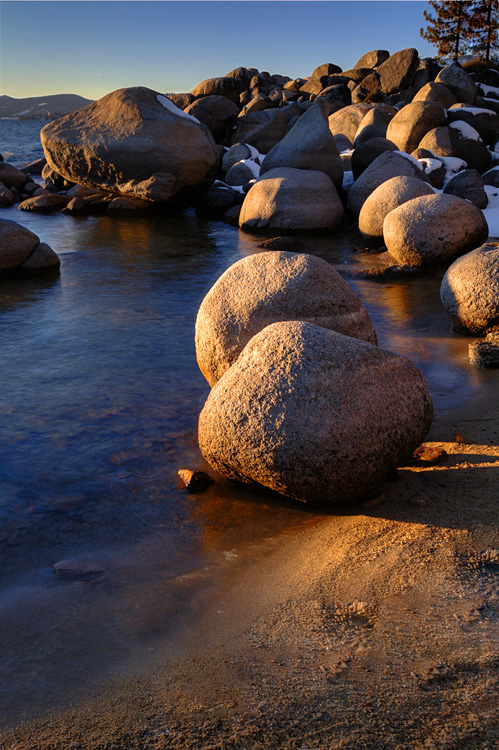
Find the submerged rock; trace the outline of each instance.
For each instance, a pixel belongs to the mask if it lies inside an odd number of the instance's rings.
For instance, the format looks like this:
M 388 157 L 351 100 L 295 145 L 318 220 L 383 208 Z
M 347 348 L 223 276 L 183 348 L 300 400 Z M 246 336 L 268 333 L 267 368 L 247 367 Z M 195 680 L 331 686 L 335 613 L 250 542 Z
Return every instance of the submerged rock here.
M 490 242 L 457 259 L 448 269 L 442 280 L 440 294 L 442 302 L 450 318 L 452 330 L 459 333 L 466 333 L 474 335 L 482 335 L 490 331 L 499 330 L 499 242 Z
M 403 204 L 389 213 L 384 220 L 383 233 L 384 241 L 388 251 L 399 263 L 417 266 L 425 266 L 447 260 L 481 245 L 488 238 L 488 226 L 482 212 L 469 202 L 455 196 L 435 194 L 416 198 Z
M 204 457 L 223 477 L 248 483 L 257 483 L 298 500 L 320 500 L 340 504 L 359 498 L 377 486 L 421 444 L 432 422 L 432 404 L 423 375 L 411 361 L 367 343 L 306 322 L 291 321 L 272 324 L 253 337 L 234 364 L 212 389 L 199 418 L 199 444 Z
M 303 320 L 376 344 L 376 334 L 367 312 L 356 293 L 326 261 L 312 255 L 278 251 L 268 251 L 247 257 L 232 265 L 218 280 L 205 297 L 200 307 L 196 322 L 196 352 L 198 364 L 209 383 L 213 385 L 235 361 L 250 339 L 270 323 L 286 320 Z
M 121 193 L 129 196 L 156 202 L 170 202 L 203 184 L 212 182 L 217 168 L 218 157 L 214 140 L 207 128 L 175 106 L 169 99 L 145 87 L 135 87 L 118 90 L 87 106 L 47 125 L 41 130 L 41 139 L 49 166 L 68 180 L 83 185 Z

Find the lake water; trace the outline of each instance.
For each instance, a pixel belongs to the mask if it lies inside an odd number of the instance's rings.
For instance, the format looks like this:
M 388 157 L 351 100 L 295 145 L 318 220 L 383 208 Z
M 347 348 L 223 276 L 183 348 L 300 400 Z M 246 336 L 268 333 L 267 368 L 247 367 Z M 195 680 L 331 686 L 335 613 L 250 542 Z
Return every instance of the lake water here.
M 196 440 L 197 417 L 209 390 L 195 362 L 194 321 L 202 297 L 225 269 L 240 258 L 257 251 L 260 240 L 219 222 L 201 220 L 191 211 L 179 216 L 127 219 L 81 218 L 20 212 L 15 208 L 2 209 L 0 217 L 21 222 L 53 247 L 62 259 L 60 277 L 50 280 L 3 282 L 0 291 L 0 343 L 2 355 L 0 386 L 0 637 L 3 645 L 0 672 L 0 719 L 6 726 L 72 701 L 136 660 L 195 617 L 205 592 L 227 566 L 276 542 L 280 536 L 315 521 L 314 510 L 266 494 L 226 485 L 217 486 L 198 498 L 176 488 L 176 471 L 182 467 L 203 467 Z M 425 374 L 438 413 L 472 398 L 491 375 L 471 369 L 467 357 L 468 340 L 449 335 L 448 321 L 439 299 L 439 276 L 390 283 L 356 282 L 355 286 L 370 314 L 382 346 L 412 358 Z M 353 226 L 329 238 L 303 238 L 308 250 L 340 268 L 353 263 L 370 263 L 363 241 Z M 17 165 L 42 155 L 36 134 L 43 123 L 0 121 L 0 151 Z M 102 570 L 92 576 L 68 579 L 56 576 L 52 564 L 68 559 Z

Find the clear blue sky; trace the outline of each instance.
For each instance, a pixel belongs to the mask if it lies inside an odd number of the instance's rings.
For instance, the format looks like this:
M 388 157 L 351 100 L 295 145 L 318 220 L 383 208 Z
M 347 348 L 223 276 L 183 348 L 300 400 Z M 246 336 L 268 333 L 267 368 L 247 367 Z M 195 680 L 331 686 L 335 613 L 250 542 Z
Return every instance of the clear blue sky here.
M 0 0 L 0 93 L 18 97 L 63 93 L 75 93 L 94 99 L 120 87 L 143 85 L 161 92 L 189 91 L 204 78 L 219 76 L 240 65 L 296 77 L 309 75 L 316 66 L 325 62 L 333 62 L 345 69 L 352 66 L 363 53 L 375 48 L 388 49 L 391 53 L 406 47 L 416 47 L 422 56 L 433 56 L 437 51 L 420 37 L 419 30 L 424 23 L 423 10 L 430 9 L 429 3 L 416 0 L 382 0 L 319 1 L 281 0 L 276 2 L 236 0 L 217 2 L 205 0 L 179 2 L 142 0 L 48 1 Z

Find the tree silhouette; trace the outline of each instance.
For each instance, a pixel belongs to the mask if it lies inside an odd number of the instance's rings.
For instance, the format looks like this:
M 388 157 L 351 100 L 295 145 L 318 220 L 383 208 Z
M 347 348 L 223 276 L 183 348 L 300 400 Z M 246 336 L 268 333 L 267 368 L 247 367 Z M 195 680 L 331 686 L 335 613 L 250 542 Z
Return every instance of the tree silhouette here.
M 479 57 L 489 63 L 490 61 L 498 58 L 499 40 L 498 34 L 499 28 L 499 0 L 474 0 L 472 8 L 472 21 L 473 39 L 471 47 L 472 51 Z
M 429 0 L 429 4 L 434 9 L 436 16 L 432 16 L 429 12 L 423 11 L 427 24 L 427 29 L 420 28 L 420 35 L 432 44 L 438 47 L 438 57 L 452 55 L 453 60 L 457 62 L 460 55 L 469 49 L 474 33 L 472 17 L 473 0 Z

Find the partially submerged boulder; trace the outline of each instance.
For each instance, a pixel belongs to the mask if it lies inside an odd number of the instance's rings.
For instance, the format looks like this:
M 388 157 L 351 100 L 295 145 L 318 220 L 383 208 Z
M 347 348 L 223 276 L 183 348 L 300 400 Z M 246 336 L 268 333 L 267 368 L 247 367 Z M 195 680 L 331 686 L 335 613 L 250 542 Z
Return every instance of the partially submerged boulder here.
M 277 251 L 266 251 L 244 258 L 225 271 L 208 293 L 201 304 L 196 321 L 196 352 L 198 365 L 212 387 L 236 360 L 250 339 L 269 324 L 287 320 L 303 320 L 376 345 L 376 335 L 368 314 L 357 295 L 343 278 L 324 260 L 309 254 Z
M 275 229 L 281 232 L 292 231 L 333 229 L 340 225 L 343 218 L 344 209 L 335 187 L 330 178 L 323 172 L 285 167 L 269 170 L 254 184 L 247 194 L 243 203 L 239 219 L 239 226 L 246 231 L 256 231 L 266 229 Z
M 18 276 L 35 276 L 59 269 L 60 261 L 55 252 L 46 244 L 41 242 L 37 235 L 16 222 L 0 219 L 0 278 L 5 278 L 14 274 Z
M 444 195 L 434 194 L 413 199 L 403 204 L 389 213 L 384 220 L 383 237 L 388 251 L 399 263 L 414 266 L 425 266 L 447 260 L 459 254 L 463 254 L 485 242 L 488 236 L 488 226 L 483 214 L 478 208 L 467 201 L 452 195 Z
M 399 176 L 387 180 L 374 190 L 364 203 L 359 214 L 359 230 L 366 237 L 372 239 L 383 239 L 383 225 L 385 217 L 393 210 L 404 203 L 415 198 L 426 195 L 434 195 L 433 189 L 426 183 L 419 179 L 407 176 Z
M 447 311 L 454 332 L 480 336 L 492 331 L 499 331 L 499 242 L 490 242 L 479 247 L 457 259 L 448 269 L 442 280 L 440 294 L 442 302 Z
M 215 176 L 218 157 L 213 137 L 207 128 L 175 106 L 168 98 L 143 86 L 117 90 L 77 111 L 46 125 L 41 132 L 41 139 L 49 166 L 70 181 L 90 187 L 94 187 L 156 202 L 170 202 L 202 185 L 207 186 Z
M 247 483 L 256 483 L 298 500 L 320 500 L 335 504 L 346 503 L 364 495 L 378 485 L 402 462 L 408 458 L 425 437 L 432 420 L 432 404 L 423 375 L 410 360 L 367 343 L 306 322 L 276 322 L 254 335 L 237 360 L 212 389 L 199 418 L 199 444 L 204 457 L 223 477 Z

